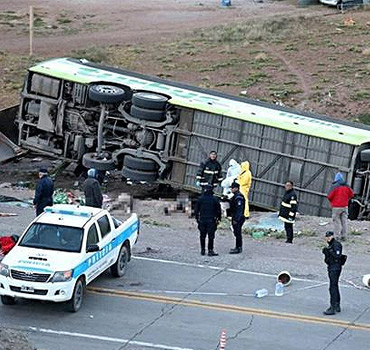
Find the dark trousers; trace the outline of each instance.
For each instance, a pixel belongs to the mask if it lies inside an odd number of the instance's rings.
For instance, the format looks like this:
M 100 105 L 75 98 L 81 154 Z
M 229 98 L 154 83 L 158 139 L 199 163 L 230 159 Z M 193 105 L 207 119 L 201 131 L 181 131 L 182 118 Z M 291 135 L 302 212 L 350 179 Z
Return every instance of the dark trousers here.
M 341 270 L 336 270 L 330 271 L 329 269 L 328 274 L 330 283 L 329 286 L 330 299 L 330 303 L 331 307 L 340 306 L 340 300 L 339 283 L 339 279 L 341 272 Z
M 217 224 L 215 220 L 200 220 L 198 226 L 200 233 L 200 238 L 201 250 L 205 250 L 205 248 L 206 238 L 208 234 L 208 250 L 210 251 L 214 249 L 214 245 L 215 233 L 217 229 Z
M 242 227 L 244 223 L 245 219 L 246 218 L 244 218 L 239 221 L 236 221 L 232 220 L 232 222 L 233 232 L 236 239 L 236 242 L 235 247 L 238 248 L 242 248 L 243 245 L 242 240 Z
M 38 216 L 43 212 L 44 208 L 48 206 L 52 206 L 53 204 L 53 200 L 51 199 L 47 200 L 45 200 L 38 204 L 36 204 L 36 216 Z
M 292 242 L 293 240 L 293 223 L 288 223 L 284 222 L 284 227 L 286 232 L 287 242 Z

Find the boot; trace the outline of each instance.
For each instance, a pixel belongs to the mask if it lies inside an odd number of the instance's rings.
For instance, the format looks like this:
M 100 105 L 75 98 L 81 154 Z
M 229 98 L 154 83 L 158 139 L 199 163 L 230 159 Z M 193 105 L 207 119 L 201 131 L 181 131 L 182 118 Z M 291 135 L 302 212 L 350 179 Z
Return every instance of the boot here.
M 208 252 L 208 256 L 217 256 L 220 255 L 213 250 L 209 250 Z
M 336 305 L 335 307 L 334 305 L 334 309 L 336 313 L 340 313 L 341 312 L 341 308 L 340 305 Z
M 231 249 L 229 253 L 232 254 L 237 254 L 242 253 L 242 249 L 241 247 L 238 247 Z
M 335 313 L 335 310 L 333 306 L 330 306 L 330 307 L 322 313 L 325 315 L 335 315 L 336 311 Z
M 205 249 L 201 249 L 201 255 L 204 256 L 205 254 Z

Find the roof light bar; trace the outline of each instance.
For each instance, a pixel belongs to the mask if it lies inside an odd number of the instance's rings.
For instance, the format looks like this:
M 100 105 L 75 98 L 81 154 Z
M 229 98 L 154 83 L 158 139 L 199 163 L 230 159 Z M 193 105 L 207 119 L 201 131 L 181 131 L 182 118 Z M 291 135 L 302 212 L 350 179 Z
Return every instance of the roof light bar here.
M 75 211 L 71 210 L 59 209 L 51 207 L 46 207 L 45 209 L 44 207 L 44 212 L 48 213 L 52 213 L 64 215 L 70 215 L 75 216 L 86 217 L 88 218 L 92 216 L 93 215 L 91 212 Z

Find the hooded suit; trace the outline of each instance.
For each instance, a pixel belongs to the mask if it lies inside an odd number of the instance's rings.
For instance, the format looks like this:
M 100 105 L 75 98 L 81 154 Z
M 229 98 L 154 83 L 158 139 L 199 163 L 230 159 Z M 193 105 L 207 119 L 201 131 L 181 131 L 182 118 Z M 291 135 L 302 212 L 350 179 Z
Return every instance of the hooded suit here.
M 252 181 L 252 174 L 250 170 L 250 165 L 248 161 L 245 161 L 241 163 L 241 169 L 240 173 L 238 177 L 238 182 L 240 185 L 240 191 L 243 195 L 245 199 L 245 205 L 244 216 L 249 219 L 250 212 L 249 214 L 249 209 L 248 196 Z

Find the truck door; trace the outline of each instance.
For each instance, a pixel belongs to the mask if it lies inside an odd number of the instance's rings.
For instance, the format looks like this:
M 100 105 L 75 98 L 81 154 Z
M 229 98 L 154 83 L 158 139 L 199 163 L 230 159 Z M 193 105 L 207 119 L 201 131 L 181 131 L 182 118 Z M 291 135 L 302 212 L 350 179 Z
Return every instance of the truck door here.
M 88 283 L 101 273 L 101 269 L 99 269 L 99 260 L 98 262 L 99 251 L 91 252 L 87 252 L 88 247 L 98 246 L 100 250 L 101 248 L 100 240 L 97 228 L 94 222 L 88 229 L 85 251 L 86 251 L 87 261 L 86 282 Z
M 102 272 L 115 262 L 117 254 L 118 254 L 117 249 L 117 245 L 116 238 L 114 234 L 115 230 L 112 230 L 112 226 L 109 219 L 107 215 L 102 215 L 97 221 L 98 226 L 100 231 L 101 239 L 101 263 L 98 265 L 102 267 Z

